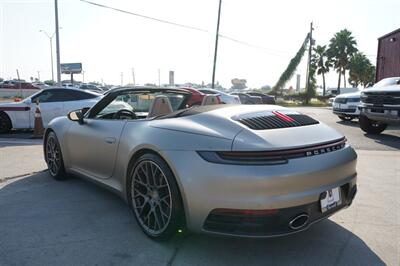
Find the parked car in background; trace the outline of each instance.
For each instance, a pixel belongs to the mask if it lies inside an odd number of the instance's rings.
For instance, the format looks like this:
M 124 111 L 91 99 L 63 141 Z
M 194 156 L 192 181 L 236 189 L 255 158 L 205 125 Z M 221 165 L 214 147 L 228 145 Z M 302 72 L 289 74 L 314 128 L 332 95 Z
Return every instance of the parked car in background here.
M 234 92 L 230 94 L 233 95 L 239 96 L 241 104 L 262 104 L 262 98 L 258 96 L 252 96 L 248 94 L 239 92 Z
M 400 124 L 400 77 L 385 78 L 375 84 L 372 88 L 364 89 L 361 94 L 360 115 L 359 119 L 360 127 L 364 132 L 374 134 L 379 134 L 385 130 L 389 124 Z
M 183 90 L 160 88 L 137 87 L 114 89 L 88 111 L 77 110 L 64 117 L 52 120 L 45 132 L 44 143 L 45 159 L 51 176 L 58 180 L 67 178 L 69 174 L 85 177 L 115 192 L 127 202 L 132 210 L 139 227 L 152 239 L 167 239 L 186 227 L 193 232 L 248 237 L 280 236 L 299 232 L 351 205 L 357 191 L 356 154 L 343 135 L 319 121 L 290 109 L 271 105 L 226 105 L 218 104 L 193 108 L 185 108 L 189 93 Z M 131 105 L 130 110 L 123 106 L 119 109 L 108 108 L 113 102 L 123 100 Z M 113 213 L 98 213 L 104 219 Z
M 26 98 L 20 102 L 0 103 L 0 133 L 6 133 L 13 129 L 34 129 L 34 119 L 36 107 L 36 103 L 38 101 L 44 127 L 54 118 L 60 116 L 64 116 L 70 111 L 86 107 L 90 107 L 103 97 L 101 95 L 93 92 L 74 89 L 58 88 L 52 88 L 48 89 L 42 90 Z
M 180 88 L 190 92 L 191 95 L 187 102 L 187 106 L 189 107 L 196 106 L 200 106 L 202 103 L 203 99 L 206 94 L 196 89 L 188 87 L 187 87 Z M 222 102 L 221 98 L 222 97 L 218 96 L 217 97 L 220 102 Z
M 93 84 L 89 84 L 83 83 L 84 84 L 80 84 L 78 88 L 82 90 L 88 90 L 100 93 L 101 93 L 105 92 L 97 86 Z
M 263 105 L 264 104 L 276 104 L 274 96 L 273 96 L 258 92 L 246 92 L 248 95 L 261 97 Z
M 241 102 L 239 96 L 235 95 L 231 95 L 224 92 L 219 91 L 214 89 L 208 88 L 202 88 L 197 90 L 205 94 L 210 94 L 217 95 L 217 93 L 220 97 L 221 103 L 228 104 L 241 104 Z
M 333 103 L 333 113 L 337 115 L 341 120 L 346 121 L 350 121 L 355 118 L 359 118 L 360 111 L 358 110 L 358 106 L 360 103 L 360 97 L 361 91 L 357 91 L 359 92 L 341 94 L 335 97 Z
M 23 81 L 11 80 L 6 80 L 8 81 L 4 81 L 0 84 L 0 88 L 13 89 L 31 89 L 40 90 L 40 88 L 31 83 Z
M 50 86 L 42 82 L 35 82 L 33 83 L 32 84 L 32 85 L 38 88 L 42 89 L 46 89 L 50 87 Z

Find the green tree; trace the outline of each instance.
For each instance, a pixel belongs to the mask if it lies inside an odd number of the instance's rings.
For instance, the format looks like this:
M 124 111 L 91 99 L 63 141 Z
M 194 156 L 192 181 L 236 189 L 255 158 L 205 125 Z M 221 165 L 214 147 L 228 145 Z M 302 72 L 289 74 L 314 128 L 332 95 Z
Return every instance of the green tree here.
M 0 78 L 0 82 L 4 81 L 4 79 L 2 78 Z
M 292 78 L 306 50 L 307 44 L 310 40 L 308 33 L 307 36 L 295 56 L 295 57 L 292 58 L 284 72 L 281 75 L 278 81 L 274 87 L 273 86 L 273 91 L 276 96 L 278 92 L 278 91 L 282 89 L 283 89 L 284 85 Z
M 373 83 L 375 78 L 375 68 L 370 61 L 363 53 L 359 52 L 356 52 L 351 58 L 349 62 L 349 81 L 352 85 L 356 87 L 360 85 L 364 86 L 365 87 L 369 84 Z
M 56 84 L 53 80 L 45 80 L 44 82 L 46 85 L 53 86 Z
M 322 46 L 318 45 L 313 49 L 314 51 L 315 59 L 314 57 L 315 62 L 316 72 L 318 75 L 322 75 L 323 83 L 323 96 L 325 96 L 326 87 L 325 78 L 325 74 L 329 72 L 331 65 L 332 67 L 331 61 L 328 60 L 328 56 L 327 52 L 326 45 Z
M 349 68 L 349 62 L 354 53 L 358 51 L 357 47 L 357 43 L 352 34 L 349 30 L 345 29 L 336 33 L 330 41 L 329 47 L 327 51 L 330 63 L 332 61 L 333 66 L 339 74 L 338 83 L 338 93 L 340 93 L 341 80 L 341 76 L 343 75 L 344 81 L 344 87 L 346 87 L 346 72 Z

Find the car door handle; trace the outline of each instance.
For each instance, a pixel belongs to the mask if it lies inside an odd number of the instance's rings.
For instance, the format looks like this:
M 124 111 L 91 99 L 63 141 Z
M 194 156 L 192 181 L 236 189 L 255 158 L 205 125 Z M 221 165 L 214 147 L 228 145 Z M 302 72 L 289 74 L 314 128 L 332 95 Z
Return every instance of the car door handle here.
M 110 144 L 114 144 L 116 142 L 116 138 L 111 137 L 107 137 L 103 140 L 107 143 Z

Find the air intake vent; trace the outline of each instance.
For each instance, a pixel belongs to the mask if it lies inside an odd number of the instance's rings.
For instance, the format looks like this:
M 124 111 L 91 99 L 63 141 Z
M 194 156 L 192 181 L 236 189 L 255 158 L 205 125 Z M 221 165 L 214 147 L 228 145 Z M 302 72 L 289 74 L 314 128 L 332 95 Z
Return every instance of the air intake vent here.
M 282 128 L 295 127 L 311 125 L 318 124 L 318 121 L 308 116 L 300 114 L 289 114 L 287 115 L 276 112 L 274 112 L 274 115 L 268 116 L 260 116 L 240 119 L 237 121 L 254 130 L 260 130 L 273 129 Z

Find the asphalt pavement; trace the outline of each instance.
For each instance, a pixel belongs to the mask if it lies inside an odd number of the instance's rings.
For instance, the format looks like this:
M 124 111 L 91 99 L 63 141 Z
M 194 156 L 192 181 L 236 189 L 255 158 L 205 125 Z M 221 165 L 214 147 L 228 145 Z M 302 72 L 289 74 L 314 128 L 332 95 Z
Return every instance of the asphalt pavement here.
M 263 239 L 231 238 L 187 233 L 178 234 L 168 242 L 155 242 L 146 237 L 141 231 L 130 210 L 122 200 L 113 194 L 88 182 L 75 178 L 60 182 L 52 179 L 47 172 L 38 172 L 45 168 L 40 141 L 29 139 L 29 133 L 15 133 L 10 136 L 0 136 L 0 178 L 4 173 L 4 166 L 13 167 L 10 161 L 19 161 L 17 168 L 23 168 L 22 164 L 27 164 L 25 169 L 18 172 L 7 172 L 8 179 L 0 182 L 0 265 L 400 265 L 400 130 L 394 128 L 377 137 L 366 136 L 358 127 L 357 123 L 339 122 L 329 109 L 321 108 L 297 108 L 302 112 L 310 115 L 332 126 L 347 136 L 349 142 L 356 148 L 358 155 L 358 194 L 353 205 L 328 219 L 316 224 L 306 231 L 286 237 Z M 26 153 L 37 153 L 38 158 L 26 156 Z M 18 177 L 22 171 L 28 171 L 26 176 Z

